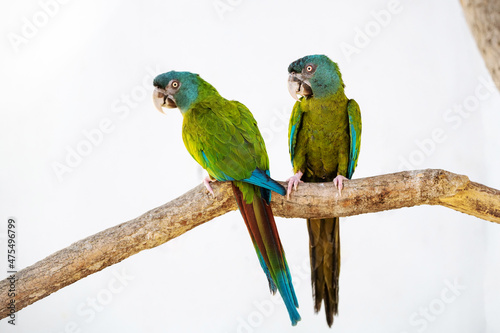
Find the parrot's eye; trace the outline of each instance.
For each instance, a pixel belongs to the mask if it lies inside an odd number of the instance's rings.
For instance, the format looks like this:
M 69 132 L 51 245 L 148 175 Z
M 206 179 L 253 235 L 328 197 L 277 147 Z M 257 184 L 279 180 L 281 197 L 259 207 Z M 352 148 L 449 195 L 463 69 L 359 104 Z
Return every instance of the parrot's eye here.
M 174 89 L 178 88 L 180 84 L 177 80 L 174 80 L 171 85 Z
M 308 72 L 312 72 L 313 70 L 313 66 L 312 65 L 308 65 L 306 68 L 307 73 Z

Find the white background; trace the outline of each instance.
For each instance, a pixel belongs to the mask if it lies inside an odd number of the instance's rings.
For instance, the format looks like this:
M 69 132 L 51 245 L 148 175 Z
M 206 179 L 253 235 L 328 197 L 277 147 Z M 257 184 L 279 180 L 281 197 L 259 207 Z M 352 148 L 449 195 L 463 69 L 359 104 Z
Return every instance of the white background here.
M 0 105 L 0 253 L 5 253 L 7 217 L 15 216 L 18 226 L 18 267 L 26 267 L 83 238 L 133 218 L 180 195 L 199 184 L 204 174 L 185 150 L 181 137 L 181 114 L 173 109 L 165 116 L 155 110 L 150 99 L 153 76 L 173 69 L 197 72 L 225 97 L 241 101 L 252 111 L 266 139 L 273 177 L 282 181 L 291 175 L 287 144 L 288 119 L 294 101 L 286 91 L 287 64 L 305 55 L 319 53 L 328 55 L 339 64 L 346 86 L 346 94 L 360 104 L 363 120 L 362 146 L 355 179 L 409 169 L 440 168 L 469 176 L 474 181 L 500 189 L 500 114 L 500 99 L 470 33 L 458 1 L 247 1 L 237 0 L 175 1 L 70 1 L 66 3 L 43 1 L 1 2 Z M 293 329 L 279 295 L 272 298 L 240 214 L 233 212 L 197 228 L 157 248 L 143 252 L 77 282 L 18 312 L 15 327 L 0 320 L 1 332 L 395 332 L 500 332 L 500 226 L 441 207 L 426 206 L 345 218 L 341 221 L 342 261 L 339 315 L 330 331 L 327 327 L 323 312 L 314 316 L 309 278 L 308 239 L 305 221 L 276 219 L 298 295 L 302 321 Z M 5 256 L 0 254 L 0 274 L 7 271 Z M 96 134 L 104 121 L 106 133 Z M 87 156 L 69 156 L 79 151 Z

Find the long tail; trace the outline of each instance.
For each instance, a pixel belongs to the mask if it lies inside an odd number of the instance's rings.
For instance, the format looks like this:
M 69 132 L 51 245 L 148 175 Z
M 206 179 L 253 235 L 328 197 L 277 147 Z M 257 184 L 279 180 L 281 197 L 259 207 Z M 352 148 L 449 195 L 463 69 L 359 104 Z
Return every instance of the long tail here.
M 321 308 L 321 302 L 324 300 L 327 323 L 331 327 L 333 323 L 333 316 L 338 313 L 339 285 L 340 261 L 339 217 L 325 219 L 308 219 L 307 222 L 310 240 L 311 279 L 313 292 L 314 306 L 315 312 L 319 312 Z
M 244 219 L 259 259 L 261 265 L 268 279 L 270 289 L 273 294 L 278 290 L 283 299 L 289 314 L 292 325 L 296 325 L 301 318 L 297 310 L 298 303 L 292 283 L 291 276 L 277 230 L 271 208 L 263 198 L 262 199 L 260 188 L 254 185 L 244 183 L 232 184 L 233 191 L 241 213 Z M 248 187 L 250 193 L 253 193 L 253 200 L 249 204 L 245 199 L 240 187 Z

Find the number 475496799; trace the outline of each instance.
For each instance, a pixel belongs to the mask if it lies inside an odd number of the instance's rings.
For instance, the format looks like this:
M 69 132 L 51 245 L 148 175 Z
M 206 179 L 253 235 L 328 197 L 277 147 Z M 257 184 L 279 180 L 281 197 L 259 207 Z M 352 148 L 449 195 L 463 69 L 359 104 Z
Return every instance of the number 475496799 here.
M 12 219 L 8 219 L 8 223 L 7 236 L 8 238 L 7 242 L 8 246 L 7 252 L 8 266 L 10 270 L 15 270 L 16 266 L 16 234 L 15 230 L 16 226 L 15 224 L 15 220 L 11 218 Z

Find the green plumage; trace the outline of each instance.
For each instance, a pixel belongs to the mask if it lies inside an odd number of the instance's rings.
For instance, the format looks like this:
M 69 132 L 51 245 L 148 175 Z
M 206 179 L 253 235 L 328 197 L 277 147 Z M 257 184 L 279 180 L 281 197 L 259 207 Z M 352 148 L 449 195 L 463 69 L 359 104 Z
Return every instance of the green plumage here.
M 231 181 L 234 195 L 249 232 L 261 266 L 267 276 L 271 292 L 279 291 L 286 306 L 293 326 L 301 319 L 297 311 L 298 304 L 284 252 L 280 240 L 270 205 L 271 190 L 284 195 L 287 191 L 269 176 L 269 161 L 264 142 L 253 116 L 244 105 L 236 101 L 229 101 L 220 96 L 216 89 L 195 74 L 187 72 L 176 72 L 172 71 L 158 76 L 154 81 L 155 89 L 153 100 L 158 109 L 163 112 L 163 107 L 178 107 L 183 115 L 182 137 L 188 152 L 209 174 L 211 178 L 221 181 Z
M 211 96 L 206 98 L 201 102 L 194 105 L 192 109 L 184 112 L 183 128 L 182 133 L 184 143 L 188 151 L 199 164 L 208 171 L 211 177 L 218 180 L 239 180 L 249 178 L 255 169 L 269 170 L 269 161 L 264 142 L 258 128 L 255 120 L 249 110 L 241 103 L 224 99 L 215 91 Z M 249 184 L 237 182 L 235 183 L 242 192 L 247 203 L 252 202 L 254 187 Z
M 311 98 L 304 98 L 295 104 L 292 114 L 292 119 L 302 117 L 295 141 L 295 154 L 293 162 L 294 172 L 301 170 L 304 174 L 303 181 L 331 181 L 339 174 L 346 176 L 348 167 L 350 138 L 349 131 L 349 120 L 347 112 L 348 100 L 342 91 L 330 97 L 325 97 L 321 99 Z
M 353 100 L 349 100 L 344 93 L 344 86 L 338 66 L 325 56 L 316 55 L 303 57 L 289 66 L 291 81 L 308 94 L 294 104 L 289 127 L 289 147 L 294 173 L 303 172 L 302 180 L 306 182 L 330 182 L 339 174 L 350 179 L 356 166 L 359 153 L 361 132 L 361 117 L 358 104 Z M 310 242 L 311 276 L 316 313 L 320 310 L 322 301 L 324 301 L 327 320 L 330 327 L 333 322 L 333 317 L 338 311 L 338 287 L 340 268 L 339 220 L 336 216 L 329 219 L 307 219 Z

